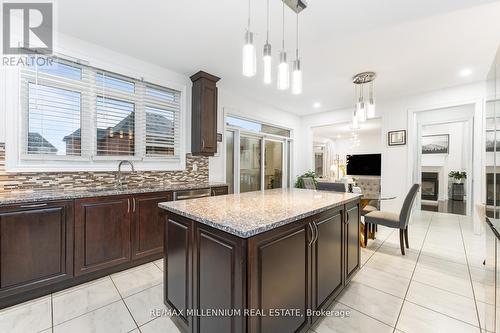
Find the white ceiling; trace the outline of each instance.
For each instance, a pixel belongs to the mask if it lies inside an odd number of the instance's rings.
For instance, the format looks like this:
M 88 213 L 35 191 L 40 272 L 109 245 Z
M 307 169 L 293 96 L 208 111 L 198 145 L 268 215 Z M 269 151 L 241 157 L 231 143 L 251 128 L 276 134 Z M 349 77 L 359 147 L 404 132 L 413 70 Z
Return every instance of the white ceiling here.
M 304 76 L 304 94 L 297 96 L 264 85 L 260 76 L 251 79 L 241 76 L 241 50 L 246 22 L 247 0 L 162 0 L 125 1 L 121 0 L 58 0 L 58 25 L 61 32 L 168 68 L 187 75 L 192 74 L 201 69 L 222 77 L 221 85 L 233 91 L 296 114 L 303 115 L 350 106 L 354 98 L 351 76 L 359 71 L 374 70 L 378 73 L 376 92 L 379 100 L 442 88 L 485 79 L 496 50 L 500 42 L 500 0 L 309 0 L 310 5 L 301 15 L 301 51 Z M 259 56 L 265 39 L 265 0 L 253 1 L 253 24 Z M 281 0 L 271 0 L 271 41 L 275 62 L 279 51 L 281 35 Z M 292 61 L 295 47 L 294 26 L 295 19 L 291 11 L 287 10 L 286 48 Z M 464 68 L 470 68 L 473 74 L 464 78 L 457 73 Z M 313 108 L 313 102 L 320 102 L 322 106 L 317 109 Z

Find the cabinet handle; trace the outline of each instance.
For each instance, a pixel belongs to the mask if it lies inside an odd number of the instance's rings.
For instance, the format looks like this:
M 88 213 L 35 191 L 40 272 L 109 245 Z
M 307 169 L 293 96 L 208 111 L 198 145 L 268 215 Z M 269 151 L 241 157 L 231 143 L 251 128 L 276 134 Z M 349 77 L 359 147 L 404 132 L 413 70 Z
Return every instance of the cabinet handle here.
M 344 223 L 348 224 L 349 222 L 350 217 L 349 212 L 346 212 L 346 222 Z
M 313 222 L 313 224 L 315 228 L 315 238 L 314 242 L 317 242 L 319 236 L 319 232 L 317 224 Z
M 202 139 L 202 147 L 204 150 L 205 146 L 205 141 L 206 140 Z
M 135 214 L 136 208 L 136 199 L 135 198 L 131 199 L 133 200 L 133 211 Z
M 42 203 L 41 204 L 37 204 L 23 205 L 19 207 L 21 208 L 31 208 L 44 207 L 48 205 L 47 203 Z
M 315 238 L 315 231 L 311 224 L 312 223 L 309 223 L 309 227 L 311 231 L 311 240 L 309 242 L 309 246 L 308 244 L 309 248 L 313 243 Z
M 130 199 L 127 199 L 127 213 L 130 213 Z

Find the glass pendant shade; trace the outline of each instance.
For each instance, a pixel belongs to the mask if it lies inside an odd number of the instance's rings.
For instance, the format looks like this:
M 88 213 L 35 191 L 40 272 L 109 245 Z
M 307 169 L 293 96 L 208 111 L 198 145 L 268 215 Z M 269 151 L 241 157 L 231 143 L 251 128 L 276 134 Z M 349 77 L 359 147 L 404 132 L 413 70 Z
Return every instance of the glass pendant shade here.
M 286 52 L 281 50 L 280 55 L 280 62 L 278 66 L 278 70 L 277 87 L 280 90 L 285 90 L 289 89 L 290 84 L 290 80 L 289 65 L 286 60 Z
M 359 101 L 356 106 L 356 111 L 358 118 L 359 122 L 365 122 L 367 119 L 366 105 L 365 105 L 364 101 Z
M 256 75 L 256 51 L 255 47 L 253 43 L 253 33 L 248 30 L 245 34 L 245 43 L 242 51 L 243 68 L 242 74 L 247 77 L 252 77 Z
M 352 129 L 355 130 L 359 129 L 360 128 L 359 125 L 359 121 L 358 117 L 359 118 L 357 113 L 356 110 L 353 114 L 352 123 Z
M 272 62 L 271 49 L 271 45 L 267 42 L 264 46 L 263 66 L 264 72 L 264 83 L 267 84 L 271 84 L 272 82 Z
M 368 119 L 371 119 L 375 117 L 375 104 L 373 100 L 370 100 L 368 104 L 367 105 L 367 110 L 366 115 Z
M 302 92 L 302 88 L 303 82 L 302 84 L 303 79 L 302 74 L 300 63 L 300 59 L 296 59 L 293 64 L 292 79 L 292 93 L 295 94 L 301 94 Z

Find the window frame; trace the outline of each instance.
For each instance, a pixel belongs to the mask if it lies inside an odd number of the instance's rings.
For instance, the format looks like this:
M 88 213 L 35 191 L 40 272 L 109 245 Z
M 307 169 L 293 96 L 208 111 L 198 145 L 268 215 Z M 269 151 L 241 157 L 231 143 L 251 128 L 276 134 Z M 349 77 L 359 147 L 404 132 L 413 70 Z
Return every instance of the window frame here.
M 152 65 L 137 66 L 141 71 L 134 70 L 129 67 L 123 67 L 114 63 L 103 63 L 97 60 L 91 66 L 89 62 L 76 59 L 68 60 L 70 56 L 65 56 L 57 59 L 70 62 L 76 66 L 81 66 L 82 70 L 103 71 L 132 79 L 136 84 L 151 85 L 179 92 L 177 132 L 174 137 L 179 141 L 175 147 L 176 151 L 175 156 L 145 156 L 145 138 L 143 143 L 138 142 L 139 138 L 138 122 L 136 118 L 135 144 L 136 148 L 135 156 L 96 156 L 96 144 L 92 142 L 94 133 L 96 133 L 96 106 L 91 102 L 92 98 L 87 98 L 88 104 L 82 97 L 82 115 L 87 111 L 90 115 L 81 118 L 82 142 L 82 156 L 71 155 L 33 154 L 22 154 L 24 147 L 22 141 L 28 129 L 27 118 L 21 111 L 28 109 L 21 104 L 29 102 L 21 100 L 21 92 L 23 81 L 20 67 L 2 68 L 2 74 L 4 82 L 8 82 L 2 90 L 8 98 L 3 106 L 5 110 L 5 121 L 13 126 L 6 126 L 5 136 L 6 150 L 6 162 L 5 167 L 8 172 L 71 172 L 116 171 L 118 161 L 125 159 L 133 161 L 138 171 L 175 171 L 186 170 L 186 113 L 188 97 L 188 79 Z M 136 78 L 138 73 L 144 74 L 144 77 Z M 169 75 L 175 81 L 168 80 Z M 83 81 L 86 73 L 82 72 Z

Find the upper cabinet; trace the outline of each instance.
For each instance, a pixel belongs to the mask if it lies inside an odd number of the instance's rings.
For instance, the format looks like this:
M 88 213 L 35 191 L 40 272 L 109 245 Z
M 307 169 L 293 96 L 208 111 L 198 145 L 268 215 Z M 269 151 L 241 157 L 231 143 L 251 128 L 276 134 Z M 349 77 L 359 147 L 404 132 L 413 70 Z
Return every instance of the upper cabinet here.
M 216 85 L 220 78 L 202 71 L 199 72 L 190 77 L 193 83 L 192 92 L 192 136 L 191 140 L 192 144 L 191 150 L 193 155 L 213 156 L 217 151 L 217 95 L 218 93 Z

